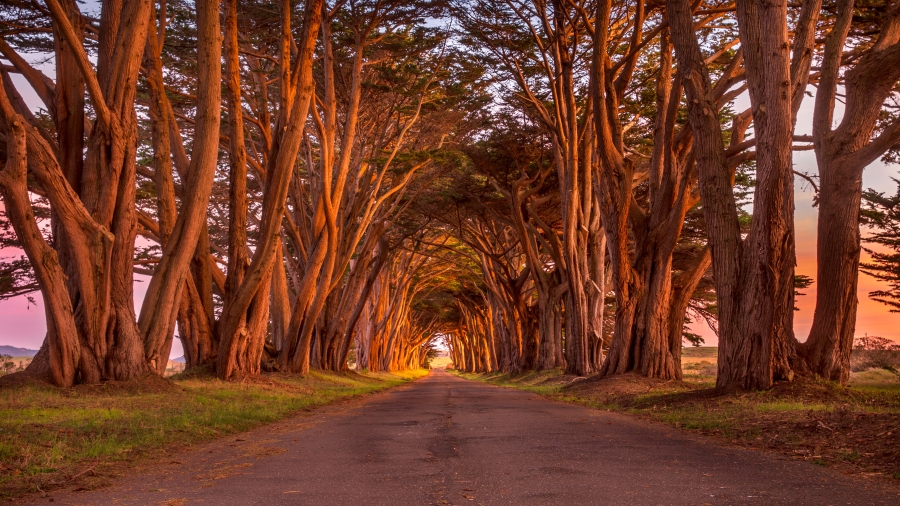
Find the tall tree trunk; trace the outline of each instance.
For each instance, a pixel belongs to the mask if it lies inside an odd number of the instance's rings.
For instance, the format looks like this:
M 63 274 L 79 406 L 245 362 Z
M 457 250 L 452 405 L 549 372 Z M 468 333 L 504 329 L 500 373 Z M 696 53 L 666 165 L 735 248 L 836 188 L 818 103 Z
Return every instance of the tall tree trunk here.
M 246 347 L 242 336 L 247 333 L 251 319 L 251 308 L 268 308 L 268 290 L 275 258 L 275 250 L 278 240 L 286 207 L 286 199 L 291 178 L 304 134 L 305 125 L 314 92 L 312 69 L 317 37 L 322 16 L 323 0 L 310 0 L 306 5 L 303 28 L 295 67 L 290 73 L 290 79 L 281 84 L 295 91 L 292 101 L 281 109 L 276 130 L 279 134 L 270 154 L 263 200 L 262 218 L 257 246 L 243 279 L 233 295 L 227 294 L 226 299 L 232 302 L 226 306 L 219 322 L 220 348 L 217 363 L 217 375 L 225 379 L 254 371 L 254 366 L 244 359 L 239 360 L 236 354 L 247 351 L 247 357 L 260 356 L 265 339 L 251 339 L 250 342 L 260 347 L 258 351 Z M 243 370 L 241 364 L 249 368 Z
M 276 248 L 276 257 L 273 268 L 273 272 L 271 292 L 272 340 L 276 350 L 280 350 L 284 345 L 286 341 L 286 334 L 290 316 L 290 297 L 287 282 L 284 254 L 283 240 L 279 240 L 279 244 Z
M 143 338 L 146 357 L 151 368 L 164 371 L 169 355 L 161 356 L 159 352 L 168 353 L 181 298 L 180 294 L 201 234 L 206 231 L 206 214 L 218 160 L 220 114 L 221 50 L 219 16 L 219 3 L 214 0 L 201 0 L 197 2 L 198 52 L 198 101 L 190 166 L 185 186 L 191 189 L 182 196 L 181 210 L 164 245 L 163 253 L 148 287 L 138 322 Z
M 68 183 L 78 193 L 84 164 L 85 120 L 84 79 L 80 74 L 77 64 L 77 48 L 70 47 L 54 24 L 54 36 L 56 59 L 56 82 L 53 107 L 49 107 L 56 121 L 57 144 L 59 152 L 59 162 Z M 70 251 L 64 246 L 67 241 L 64 228 L 59 226 L 55 211 L 51 217 L 52 229 L 60 264 L 70 279 L 77 275 L 71 270 L 73 266 L 69 258 Z M 84 20 L 74 0 L 65 0 L 61 5 L 65 11 L 79 42 L 83 44 Z M 77 290 L 72 279 L 69 283 L 69 290 Z
M 599 223 L 598 210 L 594 202 L 589 163 L 583 165 L 571 164 L 564 176 L 570 180 L 565 184 L 571 191 L 567 197 L 569 201 L 565 206 L 563 244 L 566 262 L 564 273 L 567 279 L 567 290 L 565 296 L 565 360 L 567 373 L 584 376 L 597 372 L 602 362 L 599 339 L 602 335 L 602 327 L 595 328 L 599 322 L 602 326 L 602 311 L 598 316 L 597 312 L 603 305 L 594 303 L 598 298 L 602 301 L 603 295 L 598 287 L 604 285 L 602 268 L 598 271 L 596 267 L 603 265 L 602 228 Z M 594 278 L 599 275 L 601 284 Z
M 59 386 L 70 386 L 77 380 L 80 340 L 71 338 L 78 335 L 69 293 L 66 286 L 66 275 L 57 260 L 57 255 L 46 243 L 36 224 L 28 195 L 27 180 L 27 145 L 24 119 L 14 112 L 5 92 L 0 88 L 0 110 L 4 119 L 7 153 L 6 165 L 0 173 L 0 187 L 6 212 L 23 247 L 33 267 L 46 308 L 45 312 L 48 330 L 46 339 L 38 358 L 49 371 L 52 381 Z
M 539 293 L 538 304 L 538 314 L 540 346 L 535 370 L 547 370 L 565 365 L 560 363 L 562 343 L 562 328 L 561 299 L 563 295 L 564 285 L 561 290 L 559 286 L 551 292 L 545 294 Z
M 836 22 L 826 39 L 813 120 L 813 139 L 820 179 L 817 249 L 818 256 L 815 313 L 809 337 L 798 349 L 804 360 L 802 364 L 815 374 L 844 383 L 849 380 L 849 362 L 855 331 L 857 307 L 857 289 L 860 253 L 859 209 L 862 190 L 863 169 L 900 141 L 900 119 L 895 119 L 874 136 L 885 101 L 893 94 L 900 77 L 900 1 L 889 5 L 874 43 L 864 49 L 853 67 L 843 73 L 843 81 L 846 97 L 843 117 L 839 125 L 833 128 L 833 117 L 841 69 L 844 64 L 845 48 L 855 9 L 853 0 L 842 0 L 838 5 Z
M 66 240 L 57 247 L 69 249 L 62 256 L 67 264 L 68 290 L 77 331 L 61 334 L 55 325 L 48 325 L 48 339 L 54 342 L 69 341 L 62 348 L 68 350 L 78 349 L 78 356 L 55 352 L 51 342 L 49 361 L 35 361 L 47 365 L 53 378 L 68 384 L 72 381 L 90 383 L 105 379 L 128 379 L 148 372 L 143 345 L 134 314 L 132 291 L 133 248 L 136 229 L 134 198 L 137 131 L 134 103 L 137 76 L 149 21 L 149 2 L 133 2 L 104 6 L 99 24 L 100 44 L 95 72 L 83 48 L 82 39 L 69 18 L 78 16 L 70 3 L 68 10 L 56 0 L 48 0 L 47 4 L 58 36 L 69 55 L 62 59 L 75 80 L 83 79 L 97 118 L 90 134 L 80 179 L 74 189 L 68 178 L 74 179 L 75 169 L 69 159 L 66 170 L 60 166 L 53 150 L 37 132 L 25 131 L 29 164 L 38 182 L 45 190 L 56 217 L 55 223 Z M 14 121 L 10 110 L 5 110 L 4 121 Z M 75 147 L 65 156 L 74 157 Z M 66 87 L 68 75 L 60 86 Z
M 178 329 L 183 348 L 186 368 L 196 367 L 214 362 L 216 358 L 218 349 L 215 333 L 199 292 L 192 276 L 188 275 L 185 279 L 181 295 L 182 301 L 179 307 L 178 320 Z
M 859 211 L 862 188 L 862 171 L 835 171 L 820 161 L 819 166 L 820 177 L 817 252 L 817 296 L 813 324 L 803 350 L 810 369 L 825 378 L 846 383 L 849 378 L 849 359 L 854 337 L 857 305 L 857 283 L 860 252 Z
M 791 81 L 786 2 L 779 1 L 758 5 L 739 0 L 737 7 L 743 52 L 745 56 L 757 143 L 757 185 L 754 197 L 754 213 L 747 241 L 742 241 L 735 200 L 731 185 L 731 172 L 726 160 L 716 101 L 692 23 L 690 3 L 682 0 L 668 0 L 668 12 L 675 49 L 688 100 L 689 121 L 694 135 L 702 201 L 713 265 L 719 309 L 719 372 L 716 386 L 755 389 L 769 389 L 776 380 L 793 378 L 790 362 L 793 351 L 792 333 L 794 246 L 793 221 L 793 181 L 791 151 L 793 125 Z

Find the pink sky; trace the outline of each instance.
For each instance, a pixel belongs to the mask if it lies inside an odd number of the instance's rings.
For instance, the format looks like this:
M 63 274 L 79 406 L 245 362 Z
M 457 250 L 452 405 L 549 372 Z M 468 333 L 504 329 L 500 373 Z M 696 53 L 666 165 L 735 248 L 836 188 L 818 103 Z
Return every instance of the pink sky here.
M 40 293 L 33 294 L 36 304 L 29 304 L 26 298 L 22 297 L 0 302 L 0 331 L 0 345 L 7 345 L 31 349 L 38 349 L 42 343 L 46 330 L 45 315 Z M 149 280 L 149 276 L 135 275 L 135 283 L 134 288 L 136 312 L 140 311 L 140 304 L 143 300 Z M 183 350 L 179 340 L 175 339 L 170 355 L 172 359 L 183 355 Z

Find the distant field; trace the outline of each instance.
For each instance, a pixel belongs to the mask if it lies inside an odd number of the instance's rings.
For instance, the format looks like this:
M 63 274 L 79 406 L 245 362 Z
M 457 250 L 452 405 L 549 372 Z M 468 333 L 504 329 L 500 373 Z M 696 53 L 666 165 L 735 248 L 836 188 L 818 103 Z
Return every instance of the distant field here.
M 16 365 L 12 371 L 21 370 L 28 366 L 31 362 L 33 357 L 24 356 L 26 357 L 12 357 L 10 361 Z M 0 367 L 0 376 L 6 373 Z M 0 364 L 1 367 L 4 364 Z
M 431 368 L 436 369 L 444 369 L 448 365 L 452 363 L 452 359 L 449 357 L 437 357 L 431 360 Z
M 718 351 L 718 347 L 684 347 L 682 350 L 682 358 L 706 358 L 715 361 Z
M 900 363 L 900 352 L 892 351 L 864 351 L 854 350 L 851 356 L 851 372 L 849 386 L 868 386 L 881 385 L 895 387 L 900 386 L 900 375 L 896 372 Z M 718 347 L 684 347 L 682 351 L 682 364 L 683 372 L 687 378 L 710 379 L 716 376 L 717 355 Z
M 716 370 L 718 347 L 686 347 L 682 349 L 682 367 L 685 375 L 692 375 L 704 377 L 714 377 L 716 374 Z

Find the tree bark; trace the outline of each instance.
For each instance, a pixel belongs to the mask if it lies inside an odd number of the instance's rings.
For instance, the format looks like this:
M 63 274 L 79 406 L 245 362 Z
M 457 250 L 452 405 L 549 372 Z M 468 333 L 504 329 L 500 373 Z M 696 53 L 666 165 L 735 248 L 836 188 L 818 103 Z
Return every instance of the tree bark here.
M 7 143 L 7 159 L 5 167 L 0 173 L 0 191 L 3 195 L 6 212 L 20 242 L 34 269 L 45 305 L 48 331 L 45 343 L 47 349 L 45 366 L 49 368 L 49 373 L 54 384 L 65 387 L 73 385 L 77 379 L 80 341 L 71 337 L 77 336 L 78 332 L 66 283 L 66 276 L 58 261 L 56 252 L 46 244 L 37 226 L 28 196 L 27 179 L 27 146 L 24 120 L 13 111 L 5 91 L 0 88 L 0 109 L 3 113 Z
M 54 24 L 54 31 L 68 55 L 62 58 L 66 74 L 61 86 L 66 87 L 70 76 L 78 89 L 78 79 L 83 79 L 97 118 L 89 137 L 80 179 L 74 189 L 68 178 L 74 179 L 78 163 L 72 162 L 78 141 L 74 139 L 63 168 L 51 148 L 38 132 L 26 131 L 28 163 L 38 183 L 45 191 L 56 216 L 55 225 L 65 239 L 56 246 L 69 250 L 62 257 L 67 264 L 68 291 L 77 331 L 62 335 L 52 324 L 48 329 L 48 340 L 70 341 L 63 349 L 78 349 L 78 356 L 54 353 L 51 345 L 49 365 L 51 375 L 67 384 L 71 381 L 90 383 L 106 379 L 129 379 L 149 371 L 134 312 L 132 292 L 133 247 L 136 230 L 134 199 L 137 132 L 134 104 L 137 77 L 149 22 L 149 1 L 137 1 L 111 5 L 104 4 L 99 25 L 100 45 L 96 73 L 82 45 L 81 38 L 70 18 L 80 19 L 69 3 L 68 10 L 56 0 L 48 0 L 47 4 Z M 74 119 L 80 116 L 77 111 L 68 111 Z M 10 121 L 9 111 L 4 111 L 5 121 Z
M 844 0 L 838 4 L 838 17 L 826 40 L 813 120 L 813 139 L 820 179 L 819 210 L 817 225 L 817 264 L 816 305 L 812 327 L 807 341 L 798 347 L 804 365 L 811 373 L 845 384 L 849 379 L 850 354 L 854 338 L 858 300 L 857 289 L 860 251 L 859 210 L 864 169 L 900 140 L 900 120 L 895 119 L 873 138 L 884 103 L 900 80 L 900 2 L 890 5 L 874 44 L 865 50 L 852 68 L 845 72 L 843 82 L 846 94 L 844 114 L 838 127 L 832 128 L 839 76 L 854 9 L 853 0 Z
M 231 302 L 224 310 L 219 323 L 220 345 L 216 372 L 221 378 L 226 379 L 253 371 L 253 365 L 247 365 L 250 369 L 241 369 L 240 364 L 248 364 L 247 360 L 238 360 L 237 354 L 246 349 L 249 357 L 260 356 L 264 339 L 252 339 L 250 343 L 258 343 L 259 352 L 245 347 L 241 336 L 246 333 L 250 320 L 250 307 L 262 308 L 263 298 L 268 301 L 268 284 L 275 259 L 275 249 L 286 207 L 286 197 L 303 136 L 306 121 L 314 91 L 312 68 L 317 37 L 322 16 L 323 0 L 312 0 L 307 2 L 297 62 L 291 73 L 290 87 L 297 90 L 288 109 L 281 109 L 276 129 L 278 140 L 272 147 L 263 199 L 263 209 L 259 237 L 256 249 L 242 281 L 234 293 L 226 295 Z
M 793 352 L 792 320 L 793 316 L 793 270 L 794 264 L 792 144 L 793 115 L 786 1 L 773 1 L 758 5 L 739 0 L 737 7 L 742 46 L 746 61 L 757 143 L 757 185 L 754 196 L 754 213 L 748 238 L 742 241 L 735 200 L 716 105 L 708 74 L 694 31 L 689 2 L 670 0 L 667 5 L 674 45 L 688 100 L 689 119 L 694 135 L 702 201 L 713 265 L 719 309 L 719 372 L 716 384 L 720 388 L 768 389 L 778 380 L 793 378 L 790 362 Z
M 182 196 L 181 210 L 164 245 L 163 253 L 146 292 L 138 323 L 142 333 L 146 356 L 151 368 L 164 371 L 169 356 L 160 356 L 161 349 L 169 347 L 181 299 L 180 294 L 201 234 L 205 230 L 206 214 L 218 160 L 220 115 L 221 47 L 218 1 L 213 0 L 197 1 L 198 53 L 198 101 L 190 165 L 184 187 L 191 189 Z

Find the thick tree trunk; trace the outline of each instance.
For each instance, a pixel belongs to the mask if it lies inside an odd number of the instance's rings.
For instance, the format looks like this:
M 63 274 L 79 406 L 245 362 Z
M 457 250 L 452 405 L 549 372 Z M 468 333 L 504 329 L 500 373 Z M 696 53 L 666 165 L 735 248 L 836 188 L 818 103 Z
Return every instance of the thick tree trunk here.
M 169 118 L 169 105 L 165 92 L 162 68 L 160 43 L 164 38 L 164 23 L 156 29 L 148 29 L 144 60 L 149 92 L 148 114 L 150 118 L 151 135 L 154 163 L 154 180 L 157 196 L 158 237 L 163 249 L 168 243 L 177 219 L 177 212 L 171 153 Z M 167 314 L 165 318 L 168 324 L 163 340 L 156 353 L 155 367 L 158 374 L 163 375 L 168 361 L 157 359 L 163 357 L 168 358 L 173 338 L 177 314 Z M 180 283 L 174 294 L 168 296 L 174 301 L 169 308 L 172 313 L 177 313 L 184 299 L 181 294 L 184 289 Z M 159 15 L 160 20 L 164 20 L 167 13 L 163 12 Z
M 267 290 L 260 290 L 253 299 L 247 311 L 246 323 L 238 329 L 238 332 L 229 339 L 220 341 L 216 365 L 217 374 L 222 378 L 229 379 L 238 379 L 248 375 L 255 375 L 261 372 L 261 363 L 266 337 L 266 329 L 269 319 L 269 308 L 270 298 Z M 261 277 L 261 286 L 269 286 L 272 271 L 271 269 Z
M 181 293 L 182 301 L 179 307 L 178 320 L 178 330 L 184 352 L 185 362 L 185 368 L 191 368 L 215 362 L 218 348 L 215 335 L 208 316 L 192 276 L 187 276 Z
M 288 341 L 279 356 L 279 363 L 284 370 L 305 374 L 309 371 L 310 357 L 315 321 L 308 318 L 317 313 L 312 306 L 325 302 L 318 298 L 317 287 L 323 286 L 319 277 L 328 258 L 329 244 L 328 232 L 323 228 L 317 238 L 309 262 L 305 265 L 306 271 L 297 292 L 287 333 Z
M 225 5 L 224 32 L 226 97 L 229 111 L 228 119 L 230 148 L 229 157 L 229 198 L 228 263 L 224 294 L 226 299 L 223 315 L 230 314 L 250 262 L 247 251 L 247 163 L 244 137 L 237 21 L 237 0 L 228 0 Z M 216 367 L 218 375 L 225 378 L 258 372 L 258 365 L 252 363 L 250 355 L 256 355 L 248 349 L 255 343 L 248 327 L 249 309 L 236 315 L 237 336 L 230 332 L 221 340 Z M 253 300 L 252 307 L 259 302 L 259 290 Z
M 77 192 L 79 191 L 84 162 L 85 122 L 85 90 L 84 79 L 78 71 L 76 49 L 69 46 L 55 24 L 54 37 L 56 57 L 56 82 L 53 107 L 48 107 L 56 121 L 57 144 L 59 151 L 59 162 L 68 183 Z M 53 211 L 51 219 L 54 241 L 60 264 L 70 278 L 76 275 L 71 269 L 72 263 L 69 258 L 70 251 L 64 246 L 67 241 L 64 228 L 59 226 L 58 218 Z M 83 43 L 84 20 L 74 0 L 65 0 L 61 5 L 65 11 L 79 42 Z M 78 289 L 69 281 L 69 290 Z
M 356 327 L 365 308 L 373 287 L 378 276 L 381 272 L 388 253 L 388 246 L 387 239 L 382 236 L 377 243 L 377 249 L 376 258 L 374 264 L 369 267 L 369 272 L 354 309 L 349 318 L 346 325 L 346 331 L 343 337 L 342 347 L 340 355 L 340 360 L 342 365 L 346 363 L 352 333 Z
M 577 205 L 582 208 L 573 214 L 584 216 L 583 220 L 588 222 L 564 235 L 564 247 L 567 255 L 565 274 L 568 282 L 565 297 L 565 361 L 567 373 L 584 376 L 597 372 L 603 360 L 601 347 L 603 295 L 601 287 L 605 285 L 603 268 L 604 256 L 603 228 L 599 224 L 598 210 L 590 186 L 590 176 L 583 174 L 585 187 L 581 189 L 582 193 L 574 192 L 573 199 L 584 193 L 583 201 Z M 563 228 L 575 227 L 574 223 Z
M 786 1 L 781 0 L 762 5 L 739 0 L 737 11 L 743 52 L 748 70 L 748 80 L 756 137 L 757 185 L 754 195 L 753 219 L 743 250 L 739 312 L 726 330 L 724 339 L 720 338 L 718 387 L 735 385 L 745 388 L 770 388 L 776 380 L 792 380 L 793 372 L 790 363 L 794 354 L 793 318 L 794 276 L 795 261 L 793 219 L 794 204 L 792 154 L 793 123 L 792 96 L 783 88 L 791 83 Z
M 849 378 L 850 353 L 855 333 L 855 321 L 858 301 L 857 296 L 857 283 L 860 252 L 859 212 L 862 187 L 862 171 L 834 169 L 820 162 L 820 182 L 817 251 L 817 274 L 816 305 L 813 323 L 803 354 L 811 370 L 828 379 L 846 383 Z
M 625 157 L 622 130 L 617 113 L 623 94 L 622 83 L 629 79 L 633 62 L 624 59 L 625 69 L 617 78 L 608 52 L 609 23 L 611 11 L 611 1 L 601 1 L 596 4 L 596 14 L 593 47 L 591 90 L 593 109 L 592 118 L 597 141 L 596 158 L 597 198 L 606 234 L 616 301 L 615 329 L 607 360 L 600 369 L 601 374 L 608 374 L 633 367 L 632 360 L 646 360 L 635 354 L 638 350 L 652 352 L 658 347 L 637 342 L 631 338 L 637 314 L 644 302 L 641 297 L 648 289 L 646 282 L 633 267 L 629 254 L 629 225 L 631 220 L 634 171 L 633 162 Z M 631 46 L 635 47 L 640 42 L 643 22 L 643 2 L 638 2 L 633 17 Z M 648 273 L 651 266 L 644 266 Z
M 791 83 L 789 49 L 785 2 L 779 1 L 761 6 L 738 1 L 738 12 L 742 49 L 745 54 L 757 142 L 757 185 L 754 197 L 754 215 L 747 241 L 742 240 L 729 168 L 725 156 L 715 97 L 712 93 L 707 69 L 694 32 L 689 1 L 670 0 L 668 4 L 670 25 L 680 70 L 687 94 L 689 118 L 694 136 L 703 207 L 713 264 L 719 310 L 720 334 L 718 388 L 768 389 L 779 379 L 793 379 L 790 363 L 793 347 L 792 333 L 794 245 L 793 222 L 793 178 L 791 162 L 792 125 L 792 95 L 786 92 Z
M 47 5 L 54 22 L 55 33 L 62 39 L 72 59 L 62 59 L 72 63 L 70 72 L 84 80 L 97 118 L 89 138 L 86 157 L 76 191 L 67 179 L 75 175 L 70 163 L 65 171 L 58 163 L 53 151 L 36 132 L 26 133 L 29 162 L 39 183 L 45 190 L 65 239 L 58 247 L 69 249 L 62 257 L 67 264 L 68 290 L 77 331 L 63 333 L 52 325 L 48 329 L 48 338 L 79 342 L 79 355 L 70 364 L 71 356 L 50 353 L 49 367 L 53 378 L 69 378 L 69 371 L 75 371 L 73 381 L 96 382 L 102 379 L 126 379 L 148 372 L 141 337 L 136 324 L 132 296 L 133 249 L 136 226 L 134 203 L 135 152 L 137 133 L 134 103 L 137 74 L 149 19 L 149 1 L 103 6 L 100 23 L 100 44 L 96 73 L 92 67 L 70 18 L 78 13 L 64 7 L 57 0 L 48 0 Z M 111 46 L 117 46 L 117 53 L 109 52 Z M 12 119 L 5 110 L 6 121 Z M 74 150 L 66 156 L 74 157 Z
M 845 48 L 855 9 L 853 0 L 843 0 L 837 4 L 837 15 L 833 28 L 826 38 L 813 121 L 813 138 L 820 178 L 817 250 L 818 256 L 816 292 L 817 296 L 813 324 L 807 341 L 799 346 L 800 366 L 809 369 L 801 371 L 844 383 L 849 379 L 849 359 L 854 337 L 857 307 L 857 289 L 860 251 L 859 210 L 862 188 L 863 169 L 900 141 L 900 119 L 886 125 L 875 135 L 885 102 L 893 93 L 900 76 L 900 3 L 894 2 L 885 12 L 875 43 L 865 48 L 852 67 L 845 71 Z M 839 125 L 833 128 L 833 118 L 839 82 L 845 88 L 844 113 Z
M 634 306 L 626 319 L 617 309 L 616 320 L 616 331 L 606 360 L 600 374 L 611 375 L 634 371 L 651 378 L 672 379 L 681 379 L 681 366 L 672 355 L 669 340 L 671 333 L 669 329 L 672 291 L 671 280 L 672 259 L 670 250 L 667 254 L 658 250 L 640 256 L 644 260 L 633 272 L 635 279 L 628 294 Z M 679 331 L 679 345 L 681 340 Z
M 562 320 L 561 307 L 562 290 L 558 287 L 549 293 L 539 292 L 538 297 L 539 349 L 535 370 L 548 370 L 558 367 L 564 367 L 564 363 L 559 360 L 562 356 L 562 330 L 563 324 Z
M 668 326 L 672 321 L 672 308 L 671 255 L 665 255 L 669 258 L 655 258 L 656 262 L 648 278 L 647 293 L 642 302 L 638 315 L 637 335 L 635 336 L 636 348 L 640 350 L 637 370 L 647 377 L 665 379 L 681 379 L 682 375 L 680 357 L 673 354 L 673 348 L 680 348 L 681 340 L 681 328 L 676 332 Z M 678 338 L 676 342 L 669 342 L 672 337 Z

